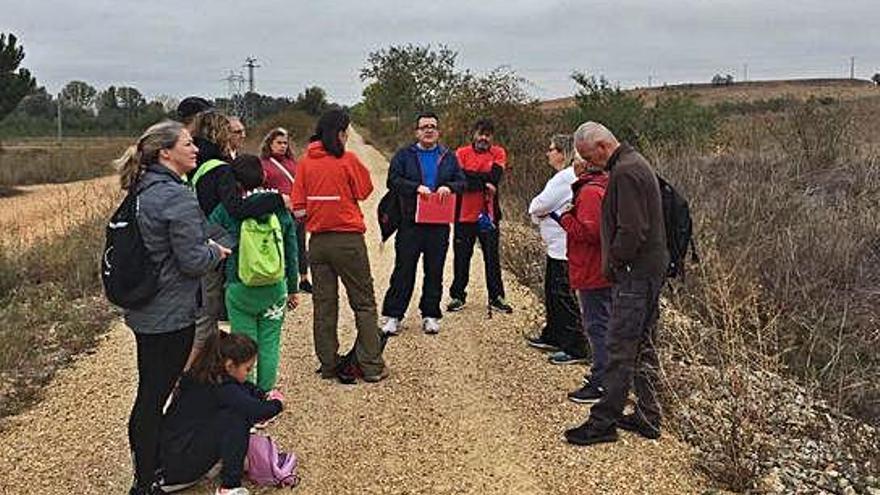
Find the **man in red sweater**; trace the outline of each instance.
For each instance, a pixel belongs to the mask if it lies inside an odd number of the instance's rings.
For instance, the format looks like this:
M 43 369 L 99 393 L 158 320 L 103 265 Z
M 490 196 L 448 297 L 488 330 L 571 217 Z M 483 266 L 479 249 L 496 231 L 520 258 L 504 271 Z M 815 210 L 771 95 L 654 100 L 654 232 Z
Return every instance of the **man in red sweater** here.
M 507 161 L 505 148 L 493 144 L 494 124 L 489 119 L 481 119 L 475 123 L 472 143 L 456 150 L 456 156 L 467 180 L 465 191 L 460 197 L 458 202 L 453 245 L 454 255 L 454 279 L 450 289 L 450 300 L 446 311 L 459 311 L 465 307 L 470 264 L 475 242 L 479 240 L 483 257 L 490 308 L 509 314 L 514 310 L 506 301 L 501 273 L 499 253 L 499 227 L 501 215 L 498 199 L 498 189 Z

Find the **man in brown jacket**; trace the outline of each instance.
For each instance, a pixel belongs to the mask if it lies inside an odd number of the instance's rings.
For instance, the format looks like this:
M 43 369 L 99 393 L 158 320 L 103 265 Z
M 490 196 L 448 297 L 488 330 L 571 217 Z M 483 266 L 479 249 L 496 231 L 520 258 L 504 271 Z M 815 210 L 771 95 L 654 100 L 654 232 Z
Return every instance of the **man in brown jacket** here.
M 574 135 L 575 147 L 579 155 L 592 165 L 604 168 L 611 174 L 602 206 L 601 233 L 603 273 L 612 283 L 612 313 L 606 341 L 609 361 L 604 380 L 606 394 L 592 409 L 588 419 L 582 426 L 565 431 L 567 442 L 579 445 L 588 445 L 617 440 L 617 426 L 650 439 L 659 438 L 661 415 L 656 393 L 658 362 L 655 346 L 655 338 L 659 296 L 668 263 L 663 215 L 659 184 L 656 175 L 644 158 L 628 144 L 619 142 L 607 128 L 595 122 L 587 122 L 579 127 Z M 638 400 L 633 414 L 624 416 L 623 412 L 631 382 Z

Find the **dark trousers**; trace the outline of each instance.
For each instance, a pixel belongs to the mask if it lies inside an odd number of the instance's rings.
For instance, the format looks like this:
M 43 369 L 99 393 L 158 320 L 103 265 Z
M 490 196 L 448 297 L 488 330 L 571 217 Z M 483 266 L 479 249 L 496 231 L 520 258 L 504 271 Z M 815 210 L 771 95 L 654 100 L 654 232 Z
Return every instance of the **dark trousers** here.
M 597 386 L 604 386 L 604 376 L 608 366 L 608 355 L 606 338 L 612 303 L 612 288 L 602 288 L 598 289 L 586 289 L 577 291 L 582 313 L 583 328 L 588 338 L 592 353 L 592 363 L 590 371 L 590 381 Z
M 449 243 L 449 225 L 439 225 L 415 224 L 405 221 L 395 234 L 395 265 L 383 303 L 382 315 L 389 317 L 402 318 L 405 314 L 414 289 L 418 257 L 422 257 L 424 275 L 422 293 L 419 307 L 423 317 L 442 318 L 440 304 L 442 293 L 443 268 Z
M 203 477 L 218 461 L 222 460 L 221 481 L 223 487 L 232 488 L 241 486 L 244 461 L 248 450 L 250 429 L 253 425 L 244 416 L 227 409 L 222 409 L 193 433 L 192 437 L 182 450 L 176 449 L 176 442 L 170 441 L 167 446 L 163 444 L 161 451 L 161 460 L 163 468 L 165 485 L 183 484 L 196 481 Z
M 488 295 L 490 301 L 505 296 L 501 273 L 499 250 L 499 243 L 500 231 L 498 227 L 494 229 L 481 231 L 476 223 L 456 223 L 455 227 L 453 244 L 454 260 L 454 279 L 450 289 L 450 297 L 465 301 L 467 297 L 466 289 L 469 281 L 469 271 L 475 243 L 478 239 L 483 257 Z
M 138 383 L 136 397 L 128 423 L 128 433 L 137 484 L 143 487 L 149 486 L 155 479 L 158 466 L 159 436 L 163 407 L 183 369 L 193 344 L 194 324 L 181 330 L 160 334 L 135 334 L 137 353 Z
M 298 250 L 298 272 L 301 276 L 309 274 L 309 251 L 307 248 L 307 236 L 304 223 L 300 222 L 296 222 L 296 230 Z
M 546 321 L 542 334 L 544 340 L 556 345 L 563 351 L 570 355 L 580 358 L 586 356 L 587 344 L 581 325 L 581 315 L 578 303 L 569 286 L 568 264 L 566 260 L 558 260 L 547 256 L 545 268 L 544 298 Z
M 605 396 L 592 408 L 589 421 L 594 430 L 603 431 L 614 427 L 622 415 L 631 383 L 637 396 L 636 413 L 643 420 L 659 428 L 661 415 L 657 397 L 658 374 L 659 364 L 655 346 L 656 326 L 659 315 L 659 294 L 662 287 L 662 278 L 650 279 L 634 279 L 625 275 L 612 288 L 612 308 L 606 343 L 609 355 L 608 367 L 604 378 Z
M 314 280 L 313 295 L 313 331 L 316 354 L 325 370 L 335 369 L 338 363 L 338 324 L 339 302 L 338 286 L 341 281 L 346 291 L 350 307 L 354 313 L 357 332 L 355 354 L 364 373 L 368 375 L 379 375 L 384 367 L 374 288 L 368 253 L 363 234 L 347 232 L 327 232 L 313 234 L 309 243 L 312 253 L 312 271 Z

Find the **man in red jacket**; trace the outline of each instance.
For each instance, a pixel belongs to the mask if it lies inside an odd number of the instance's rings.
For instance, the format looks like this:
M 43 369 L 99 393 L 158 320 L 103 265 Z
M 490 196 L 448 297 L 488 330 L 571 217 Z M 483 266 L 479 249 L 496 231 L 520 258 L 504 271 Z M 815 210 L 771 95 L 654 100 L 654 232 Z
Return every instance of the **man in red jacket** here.
M 506 301 L 501 273 L 499 253 L 499 228 L 501 213 L 498 201 L 498 187 L 507 163 L 506 152 L 501 146 L 493 145 L 494 125 L 489 119 L 481 119 L 474 124 L 473 142 L 456 150 L 456 156 L 467 181 L 466 187 L 458 202 L 453 246 L 454 250 L 454 279 L 450 289 L 450 300 L 446 311 L 459 311 L 465 307 L 470 264 L 475 242 L 478 238 L 483 256 L 490 308 L 506 313 L 512 313 L 512 308 Z
M 602 203 L 609 176 L 602 170 L 581 162 L 574 165 L 579 177 L 572 186 L 573 196 L 573 206 L 558 219 L 566 233 L 570 288 L 576 290 L 581 308 L 582 323 L 592 350 L 592 366 L 580 389 L 568 394 L 569 399 L 578 403 L 593 403 L 598 401 L 604 393 L 603 378 L 609 360 L 605 341 L 611 306 L 611 284 L 602 274 L 600 230 Z M 551 356 L 551 360 L 566 358 Z

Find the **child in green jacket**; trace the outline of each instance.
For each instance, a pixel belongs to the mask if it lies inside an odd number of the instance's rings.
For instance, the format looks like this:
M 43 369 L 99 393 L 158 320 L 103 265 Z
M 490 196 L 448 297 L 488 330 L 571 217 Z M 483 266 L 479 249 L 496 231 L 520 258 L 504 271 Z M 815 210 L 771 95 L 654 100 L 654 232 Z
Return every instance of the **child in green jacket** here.
M 245 334 L 257 342 L 258 348 L 255 382 L 252 375 L 248 378 L 266 393 L 274 388 L 276 383 L 281 329 L 286 307 L 294 309 L 297 305 L 298 272 L 296 226 L 286 207 L 258 219 L 237 220 L 231 217 L 223 205 L 219 204 L 211 214 L 210 221 L 220 225 L 238 242 L 226 264 L 225 301 L 233 333 Z M 263 195 L 278 192 L 262 189 L 264 170 L 258 157 L 244 154 L 236 158 L 231 165 L 245 202 L 256 200 Z

